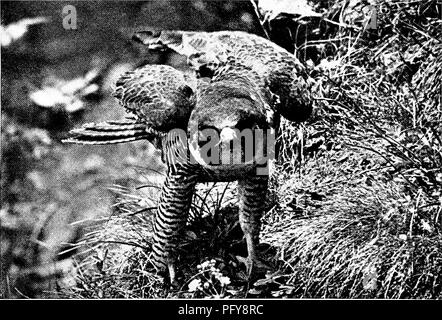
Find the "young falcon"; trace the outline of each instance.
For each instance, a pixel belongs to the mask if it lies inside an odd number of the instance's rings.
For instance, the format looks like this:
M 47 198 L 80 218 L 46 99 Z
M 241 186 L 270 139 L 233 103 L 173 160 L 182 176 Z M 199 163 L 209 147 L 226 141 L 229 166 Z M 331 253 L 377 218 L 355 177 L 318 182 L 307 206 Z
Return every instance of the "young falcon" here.
M 196 183 L 238 180 L 239 210 L 239 220 L 247 244 L 248 254 L 246 267 L 250 277 L 258 262 L 256 250 L 267 190 L 268 176 L 257 173 L 257 166 L 266 162 L 268 158 L 262 157 L 264 139 L 254 141 L 254 156 L 246 160 L 241 134 L 246 130 L 265 130 L 279 125 L 279 114 L 291 121 L 302 121 L 308 118 L 312 110 L 311 81 L 302 64 L 289 52 L 268 40 L 255 35 L 239 31 L 199 32 L 173 31 L 144 31 L 134 35 L 135 40 L 147 46 L 149 50 L 173 50 L 180 54 L 187 56 L 189 65 L 197 72 L 190 76 L 167 65 L 147 65 L 122 75 L 116 84 L 115 96 L 127 110 L 134 115 L 134 120 L 111 121 L 95 124 L 86 124 L 82 128 L 72 130 L 67 142 L 85 144 L 102 144 L 126 142 L 141 139 L 149 140 L 163 151 L 163 158 L 168 166 L 168 173 L 159 200 L 155 217 L 152 253 L 152 261 L 159 271 L 169 271 L 170 281 L 174 281 L 178 246 L 187 218 Z M 219 162 L 207 149 L 218 147 L 229 152 Z M 206 137 L 215 132 L 219 138 L 216 143 Z M 177 134 L 177 129 L 188 133 L 183 135 Z M 210 78 L 198 79 L 197 74 Z

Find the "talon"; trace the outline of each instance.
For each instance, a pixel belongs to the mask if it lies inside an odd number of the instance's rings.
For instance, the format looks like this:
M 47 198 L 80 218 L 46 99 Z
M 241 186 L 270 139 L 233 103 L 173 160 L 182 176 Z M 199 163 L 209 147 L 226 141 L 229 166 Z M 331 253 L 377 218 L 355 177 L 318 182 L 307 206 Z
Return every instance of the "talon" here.
M 251 282 L 263 277 L 268 271 L 274 271 L 272 266 L 270 266 L 267 262 L 262 259 L 261 259 L 256 256 L 244 258 L 244 257 L 237 256 L 238 261 L 246 267 L 246 273 L 248 281 Z
M 171 286 L 175 287 L 177 286 L 176 275 L 175 265 L 172 263 L 168 263 L 169 278 L 169 279 Z
M 249 278 L 251 279 L 255 276 L 259 278 L 266 275 L 269 271 L 274 272 L 274 267 L 270 265 L 267 261 L 264 260 L 259 258 L 255 258 L 254 260 L 250 262 L 250 269 Z
M 254 260 L 249 257 L 246 261 L 246 270 L 248 279 L 250 280 L 252 277 L 253 272 L 255 263 Z

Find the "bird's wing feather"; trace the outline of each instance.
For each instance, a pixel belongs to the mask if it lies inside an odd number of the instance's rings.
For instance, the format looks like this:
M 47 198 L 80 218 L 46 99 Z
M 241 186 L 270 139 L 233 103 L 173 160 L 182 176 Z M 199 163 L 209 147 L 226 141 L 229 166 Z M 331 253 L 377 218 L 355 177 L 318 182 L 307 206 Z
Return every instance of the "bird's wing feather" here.
M 97 123 L 89 123 L 70 131 L 69 137 L 62 142 L 81 144 L 113 144 L 145 139 L 156 144 L 163 134 L 173 128 L 186 128 L 188 119 L 196 101 L 196 89 L 192 88 L 196 86 L 196 80 L 169 66 L 163 65 L 148 65 L 125 73 L 117 80 L 115 88 L 114 95 L 127 110 L 135 116 L 133 120 L 120 120 Z
M 276 102 L 269 101 L 270 107 L 291 121 L 301 121 L 306 119 L 311 112 L 311 105 L 312 101 L 310 80 L 305 68 L 293 54 L 267 39 L 255 35 L 240 31 L 194 32 L 162 30 L 164 31 L 149 31 L 139 32 L 134 35 L 134 39 L 144 44 L 151 50 L 163 49 L 168 48 L 188 57 L 189 64 L 197 70 L 209 69 L 214 76 L 211 81 L 220 81 L 240 75 L 249 79 L 265 97 L 269 91 Z
M 126 109 L 127 111 L 132 113 L 149 127 L 162 132 L 175 128 L 185 126 L 192 110 L 195 104 L 195 88 L 192 88 L 193 84 L 182 72 L 166 65 L 147 65 L 132 71 L 126 72 L 117 80 L 114 95 Z
M 135 122 L 134 120 L 121 120 L 119 121 L 110 121 L 98 123 L 88 123 L 79 128 L 74 129 L 69 132 L 69 137 L 63 140 L 64 143 L 87 144 L 97 145 L 104 144 L 113 144 L 145 139 L 152 141 L 158 137 L 159 133 L 151 129 L 147 128 L 144 124 Z
M 152 50 L 163 50 L 168 48 L 180 54 L 187 56 L 191 65 L 199 67 L 203 64 L 214 65 L 221 65 L 233 61 L 238 64 L 241 64 L 259 69 L 266 69 L 266 63 L 274 61 L 280 61 L 284 56 L 296 60 L 296 58 L 283 48 L 268 40 L 253 34 L 240 31 L 195 32 L 183 31 L 161 30 L 163 31 L 144 31 L 135 33 L 133 37 L 137 41 L 142 43 Z

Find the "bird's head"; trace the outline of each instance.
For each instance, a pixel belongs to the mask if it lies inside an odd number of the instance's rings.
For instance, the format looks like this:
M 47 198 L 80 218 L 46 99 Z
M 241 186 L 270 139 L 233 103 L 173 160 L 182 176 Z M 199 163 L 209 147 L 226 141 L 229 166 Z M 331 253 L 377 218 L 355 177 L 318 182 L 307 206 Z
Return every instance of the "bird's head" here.
M 191 154 L 197 162 L 205 167 L 212 167 L 218 170 L 230 170 L 253 166 L 256 161 L 257 154 L 261 154 L 264 142 L 262 135 L 267 132 L 268 127 L 264 105 L 255 92 L 250 92 L 245 88 L 229 86 L 221 83 L 212 85 L 202 92 L 199 100 L 189 119 L 188 128 L 190 139 L 189 143 Z

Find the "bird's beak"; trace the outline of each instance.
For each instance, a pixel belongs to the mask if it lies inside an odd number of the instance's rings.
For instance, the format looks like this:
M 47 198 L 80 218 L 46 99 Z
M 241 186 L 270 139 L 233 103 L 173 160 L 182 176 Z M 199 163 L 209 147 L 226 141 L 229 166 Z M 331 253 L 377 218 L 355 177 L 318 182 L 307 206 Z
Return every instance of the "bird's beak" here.
M 237 138 L 237 134 L 235 130 L 229 127 L 226 127 L 222 129 L 220 133 L 220 140 L 218 144 L 229 142 Z

